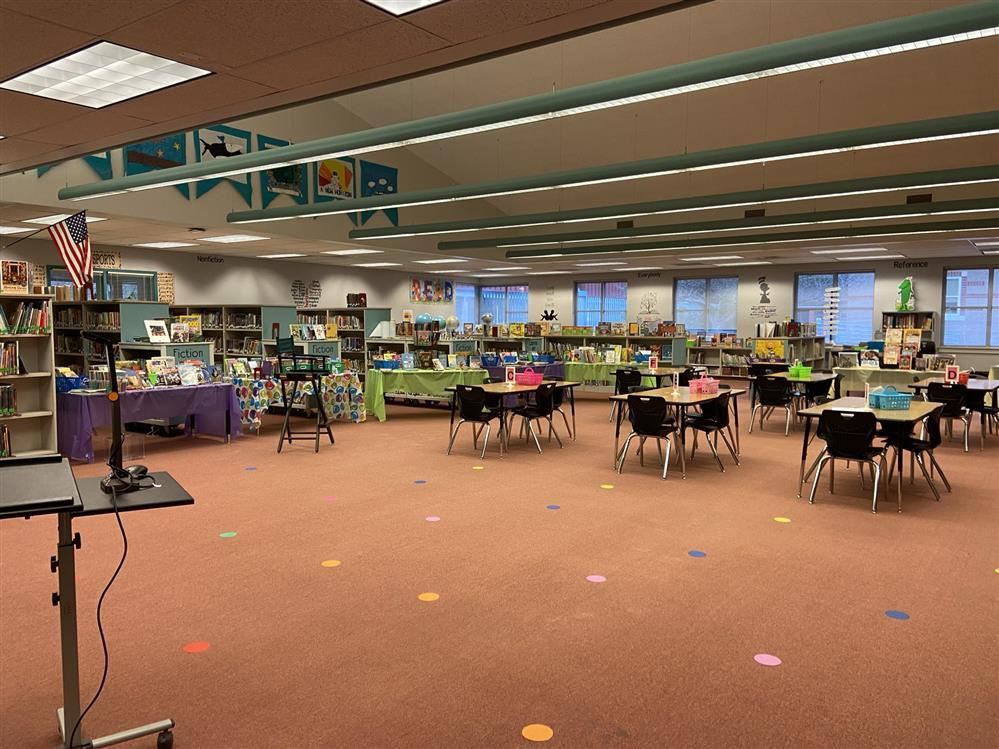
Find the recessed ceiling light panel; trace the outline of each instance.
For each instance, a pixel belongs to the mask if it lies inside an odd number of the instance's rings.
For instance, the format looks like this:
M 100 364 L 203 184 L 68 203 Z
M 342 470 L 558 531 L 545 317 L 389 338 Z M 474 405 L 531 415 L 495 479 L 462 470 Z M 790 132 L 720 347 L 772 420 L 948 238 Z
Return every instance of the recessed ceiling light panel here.
M 72 214 L 55 214 L 53 215 L 45 216 L 32 219 L 27 219 L 23 220 L 24 223 L 39 224 L 49 226 L 71 217 Z M 87 215 L 85 223 L 89 224 L 107 220 L 106 218 Z
M 713 256 L 691 257 L 679 258 L 683 261 L 692 262 L 722 261 L 720 260 L 741 260 L 744 256 L 734 255 L 720 255 L 718 256 Z
M 268 239 L 268 237 L 254 235 L 236 234 L 224 235 L 213 237 L 201 237 L 202 241 L 225 244 L 234 243 L 240 243 L 256 241 Z
M 838 257 L 837 260 L 844 261 L 861 261 L 905 258 L 906 256 L 902 254 L 887 254 L 883 255 L 872 255 L 862 256 L 854 255 L 847 257 Z
M 339 256 L 364 255 L 365 254 L 379 254 L 383 252 L 382 250 L 355 248 L 357 249 L 333 250 L 322 251 L 321 254 L 325 254 Z
M 530 267 L 526 266 L 511 266 L 509 267 L 502 267 L 486 268 L 483 270 L 490 271 L 515 271 L 530 270 Z
M 400 16 L 431 6 L 444 2 L 446 0 L 366 0 L 368 3 L 396 16 Z
M 302 257 L 306 255 L 299 253 L 282 253 L 278 254 L 272 254 L 257 256 L 258 258 L 267 259 L 282 259 Z
M 413 262 L 421 264 L 449 264 L 462 263 L 467 262 L 467 260 L 461 259 L 451 259 L 441 258 L 443 259 L 419 260 Z
M 717 267 L 751 266 L 756 265 L 768 265 L 773 264 L 769 261 L 745 261 L 743 262 L 736 262 L 716 263 Z
M 210 71 L 108 42 L 99 42 L 91 46 L 38 67 L 0 83 L 0 88 L 94 108 L 100 108 L 207 75 Z
M 605 266 L 626 265 L 626 261 L 605 261 L 602 262 L 577 263 L 575 267 L 588 267 Z
M 401 265 L 400 263 L 390 262 L 374 262 L 372 263 L 366 263 L 354 264 L 353 267 L 368 268 L 375 268 L 382 267 L 397 266 Z
M 535 272 L 527 273 L 527 275 L 535 276 L 554 275 L 559 275 L 568 274 L 570 271 L 541 271 L 539 272 Z
M 159 241 L 161 242 L 139 243 L 131 246 L 143 248 L 167 249 L 196 246 L 196 243 L 190 243 L 170 241 Z
M 820 255 L 829 254 L 839 255 L 846 254 L 868 253 L 877 252 L 884 252 L 887 250 L 882 247 L 867 247 L 863 248 L 840 248 L 817 250 L 812 250 L 811 253 Z
M 0 226 L 0 235 L 8 235 L 12 234 L 25 233 L 33 230 L 32 229 L 24 227 L 4 226 Z

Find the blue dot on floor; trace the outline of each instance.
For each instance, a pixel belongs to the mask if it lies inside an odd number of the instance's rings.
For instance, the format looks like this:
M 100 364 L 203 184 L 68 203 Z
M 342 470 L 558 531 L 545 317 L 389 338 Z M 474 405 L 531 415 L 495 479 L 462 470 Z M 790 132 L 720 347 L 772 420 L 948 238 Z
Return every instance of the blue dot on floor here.
M 417 484 L 426 484 L 427 482 L 428 481 L 424 480 L 420 479 L 422 480 L 415 480 L 414 483 Z
M 258 469 L 254 466 L 249 466 L 244 469 L 248 471 L 254 471 Z
M 698 550 L 692 550 L 688 551 L 688 555 L 692 557 L 698 557 L 696 558 L 706 557 L 706 552 Z
M 890 618 L 900 620 L 908 620 L 910 617 L 910 615 L 903 611 L 897 610 L 886 610 L 885 615 Z
M 560 509 L 560 505 L 552 504 L 546 506 L 546 509 L 552 510 L 556 510 Z

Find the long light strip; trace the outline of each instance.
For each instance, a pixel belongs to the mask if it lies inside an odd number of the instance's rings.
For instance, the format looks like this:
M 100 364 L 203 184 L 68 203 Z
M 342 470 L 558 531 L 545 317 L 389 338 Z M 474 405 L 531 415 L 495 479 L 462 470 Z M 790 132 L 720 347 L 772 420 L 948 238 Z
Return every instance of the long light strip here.
M 425 143 L 652 100 L 806 70 L 990 37 L 999 33 L 995 0 L 980 2 L 772 44 L 559 91 L 339 136 L 229 158 L 224 168 L 211 161 L 112 180 L 112 184 L 94 184 L 60 189 L 59 199 L 94 198 L 121 191 L 137 191 L 327 159 Z
M 985 184 L 999 181 L 999 165 L 983 166 L 885 176 L 709 195 L 545 213 L 539 213 L 374 229 L 353 230 L 348 233 L 351 239 L 392 239 L 443 234 L 450 234 L 627 219 L 648 216 L 774 204 L 799 201 L 928 189 L 973 184 Z
M 319 205 L 286 206 L 274 209 L 240 211 L 228 214 L 227 221 L 234 224 L 256 223 L 352 213 L 362 210 L 384 210 L 406 206 L 437 204 L 578 187 L 723 168 L 890 147 L 999 134 L 999 110 L 965 115 L 828 133 L 703 151 L 513 179 L 416 191 L 401 195 L 388 195 L 336 201 Z

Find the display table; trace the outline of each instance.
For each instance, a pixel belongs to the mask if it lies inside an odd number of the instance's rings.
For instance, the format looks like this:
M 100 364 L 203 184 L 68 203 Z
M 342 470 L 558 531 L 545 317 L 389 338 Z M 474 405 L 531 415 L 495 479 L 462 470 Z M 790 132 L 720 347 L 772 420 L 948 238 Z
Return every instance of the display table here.
M 519 364 L 515 366 L 518 373 L 523 372 L 528 368 L 532 369 L 535 373 L 541 373 L 544 379 L 565 378 L 565 368 L 563 362 L 555 362 L 548 364 L 535 363 L 533 364 Z M 488 374 L 490 378 L 502 380 L 505 378 L 505 364 L 491 367 L 482 367 Z
M 927 378 L 942 377 L 945 372 L 934 370 L 885 369 L 858 367 L 836 367 L 834 372 L 843 376 L 840 391 L 844 397 L 851 391 L 864 391 L 866 383 L 872 388 L 892 385 L 899 391 L 915 382 Z
M 369 369 L 365 377 L 364 400 L 367 408 L 382 422 L 386 419 L 385 394 L 398 392 L 422 396 L 438 396 L 443 402 L 451 399 L 445 388 L 461 384 L 468 385 L 484 385 L 489 373 L 484 369 L 406 370 L 399 369 L 389 370 Z
M 616 378 L 615 373 L 617 369 L 631 368 L 648 369 L 648 363 L 599 363 L 565 362 L 564 366 L 566 379 L 590 384 L 607 385 L 614 386 Z M 652 388 L 659 386 L 656 377 L 643 377 L 642 386 Z M 662 363 L 660 368 L 669 368 L 669 363 Z
M 120 394 L 122 423 L 138 422 L 149 419 L 181 415 L 190 416 L 186 429 L 186 434 L 197 433 L 228 438 L 241 433 L 239 418 L 231 418 L 240 412 L 234 386 L 225 382 L 193 386 L 160 387 L 125 391 Z M 58 450 L 61 454 L 72 459 L 94 462 L 92 438 L 94 429 L 111 424 L 111 404 L 105 394 L 59 393 L 57 399 Z
M 991 367 L 989 371 L 989 379 L 999 379 L 999 365 Z
M 361 383 L 356 373 L 346 372 L 338 374 L 330 374 L 323 377 L 321 387 L 323 402 L 329 419 L 360 423 L 366 420 L 365 401 Z M 256 379 L 246 378 L 234 378 L 233 383 L 240 409 L 241 423 L 251 429 L 256 430 L 260 427 L 263 414 L 273 405 L 283 405 L 280 384 L 277 378 Z M 298 403 L 302 404 L 302 398 L 314 396 L 312 383 L 300 383 Z

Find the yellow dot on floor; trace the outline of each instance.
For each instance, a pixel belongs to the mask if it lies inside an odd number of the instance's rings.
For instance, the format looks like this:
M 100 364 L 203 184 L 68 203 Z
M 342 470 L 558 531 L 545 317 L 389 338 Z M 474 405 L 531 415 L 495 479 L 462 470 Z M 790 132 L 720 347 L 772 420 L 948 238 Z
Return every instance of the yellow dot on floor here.
M 999 568 L 997 568 L 993 571 L 998 574 L 999 574 Z
M 613 489 L 615 485 L 611 484 L 602 484 L 601 483 L 600 488 L 607 490 Z
M 776 517 L 774 517 L 773 520 L 779 523 L 790 523 L 791 519 L 786 517 L 780 516 Z
M 544 724 L 529 724 L 522 729 L 522 736 L 529 741 L 540 742 L 544 742 L 549 740 L 553 737 L 554 733 L 553 729 L 549 726 Z
M 480 465 L 476 465 L 471 468 L 474 470 L 484 470 L 484 466 Z
M 439 594 L 431 592 L 426 592 L 418 595 L 418 600 L 426 602 L 431 602 L 436 601 L 440 598 Z
M 320 565 L 327 568 L 332 568 L 340 566 L 341 562 L 338 560 L 333 559 L 324 560 Z

